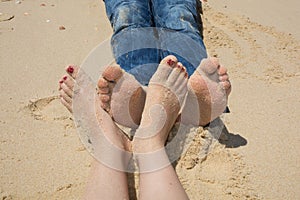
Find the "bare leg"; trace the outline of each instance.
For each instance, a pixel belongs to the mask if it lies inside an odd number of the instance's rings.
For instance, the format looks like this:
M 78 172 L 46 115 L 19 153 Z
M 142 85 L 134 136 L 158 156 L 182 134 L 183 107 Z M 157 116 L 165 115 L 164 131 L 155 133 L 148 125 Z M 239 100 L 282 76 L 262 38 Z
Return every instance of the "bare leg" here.
M 171 165 L 164 149 L 164 145 L 170 130 L 179 114 L 180 108 L 187 92 L 187 75 L 185 69 L 181 63 L 177 63 L 177 59 L 173 56 L 167 56 L 160 64 L 156 72 L 150 81 L 149 88 L 148 87 L 145 107 L 142 116 L 141 124 L 136 133 L 133 143 L 133 151 L 138 163 L 140 172 L 140 199 L 159 199 L 163 200 L 168 199 L 188 199 L 188 198 L 177 176 L 175 171 Z
M 88 182 L 86 192 L 83 199 L 129 199 L 127 181 L 127 176 L 123 171 L 119 171 L 105 165 L 101 163 L 94 159 L 92 166 L 92 170 Z M 108 138 L 109 142 L 118 148 L 125 151 L 130 151 L 131 147 L 130 142 L 127 138 L 122 132 L 114 123 L 110 117 L 105 111 L 100 108 L 96 107 L 96 115 L 100 126 L 104 131 L 105 136 Z M 74 95 L 73 91 L 75 83 L 75 80 L 86 81 L 86 82 L 90 79 L 83 77 L 77 77 L 78 71 L 80 69 L 74 66 L 69 66 L 67 69 L 68 75 L 64 76 L 60 81 L 60 89 L 61 101 L 64 106 L 71 112 L 73 112 L 72 103 Z M 124 168 L 126 165 L 127 159 L 122 157 L 122 154 L 113 154 L 113 157 L 110 153 L 106 151 L 102 154 L 110 154 L 106 157 L 112 156 L 116 162 L 124 162 Z M 90 83 L 80 83 L 87 86 L 87 91 L 95 91 L 94 86 Z M 99 99 L 96 99 L 96 104 L 100 105 Z M 82 102 L 83 106 L 87 103 L 86 102 Z M 80 75 L 85 76 L 80 73 Z M 105 143 L 105 139 L 103 142 Z
M 106 166 L 99 162 L 95 160 L 94 160 L 92 164 L 92 168 L 89 176 L 89 180 L 86 187 L 86 192 L 83 198 L 83 199 L 87 200 L 91 200 L 96 199 L 94 200 L 102 199 L 106 200 L 115 199 L 120 199 L 125 200 L 129 199 L 127 181 L 127 177 L 125 173 L 120 171 L 115 170 Z

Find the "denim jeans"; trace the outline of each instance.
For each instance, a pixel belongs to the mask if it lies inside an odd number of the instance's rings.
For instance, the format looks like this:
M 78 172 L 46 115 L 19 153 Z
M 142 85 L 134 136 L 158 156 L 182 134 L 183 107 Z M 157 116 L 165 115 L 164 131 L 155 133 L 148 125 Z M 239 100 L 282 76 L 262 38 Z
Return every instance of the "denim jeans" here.
M 134 75 L 137 80 L 143 85 L 147 85 L 150 79 L 155 72 L 160 61 L 168 55 L 175 55 L 178 59 L 187 69 L 189 76 L 193 73 L 198 66 L 202 59 L 207 57 L 205 46 L 203 42 L 202 31 L 202 23 L 200 15 L 201 3 L 199 0 L 105 0 L 106 12 L 111 24 L 114 33 L 111 40 L 112 51 L 118 64 L 126 71 Z

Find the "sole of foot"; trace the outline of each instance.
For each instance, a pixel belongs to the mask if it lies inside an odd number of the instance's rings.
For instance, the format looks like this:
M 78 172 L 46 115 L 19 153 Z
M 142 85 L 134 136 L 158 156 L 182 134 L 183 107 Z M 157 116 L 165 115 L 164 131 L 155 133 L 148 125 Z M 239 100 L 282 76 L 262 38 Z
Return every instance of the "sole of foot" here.
M 98 89 L 101 102 L 101 107 L 109 113 L 114 120 L 119 124 L 128 127 L 133 128 L 137 128 L 140 123 L 142 113 L 144 108 L 146 93 L 140 84 L 135 78 L 134 76 L 122 70 L 120 66 L 108 66 L 103 73 L 101 77 L 98 82 Z
M 202 126 L 206 125 L 210 122 L 215 119 L 223 113 L 227 105 L 228 97 L 231 91 L 231 84 L 228 77 L 227 70 L 224 66 L 220 65 L 218 59 L 213 57 L 202 60 L 199 66 L 194 73 L 190 78 L 188 82 L 188 94 L 185 105 L 182 112 L 182 119 L 181 119 L 184 124 L 190 124 L 198 126 L 198 125 Z

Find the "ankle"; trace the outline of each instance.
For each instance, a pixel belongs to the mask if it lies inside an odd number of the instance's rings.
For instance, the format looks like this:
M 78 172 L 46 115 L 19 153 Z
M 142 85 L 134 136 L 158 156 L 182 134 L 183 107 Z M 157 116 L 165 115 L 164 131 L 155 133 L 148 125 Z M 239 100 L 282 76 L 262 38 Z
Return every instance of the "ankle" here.
M 159 170 L 171 164 L 167 154 L 164 147 L 160 148 L 159 148 L 154 151 L 149 152 L 145 153 L 133 153 L 134 159 L 135 160 L 138 167 L 139 173 L 143 173 L 152 172 Z
M 132 152 L 135 153 L 150 153 L 158 150 L 164 148 L 164 143 L 163 141 L 158 139 L 159 138 L 152 137 L 154 138 L 145 138 L 147 139 L 139 138 L 134 138 L 134 140 L 132 142 Z

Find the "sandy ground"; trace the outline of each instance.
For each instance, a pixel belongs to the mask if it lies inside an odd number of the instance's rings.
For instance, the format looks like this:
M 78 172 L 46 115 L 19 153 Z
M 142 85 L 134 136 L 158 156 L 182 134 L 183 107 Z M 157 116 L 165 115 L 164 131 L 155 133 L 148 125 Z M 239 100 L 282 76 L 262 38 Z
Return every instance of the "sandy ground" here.
M 221 143 L 212 137 L 210 131 L 199 128 L 191 146 L 176 166 L 179 176 L 191 199 L 300 199 L 300 138 L 299 134 L 300 108 L 300 56 L 299 1 L 295 0 L 262 1 L 212 0 L 204 7 L 205 42 L 210 55 L 216 55 L 228 67 L 234 89 L 229 102 L 231 113 L 222 117 L 228 131 L 229 140 Z M 82 194 L 90 167 L 91 157 L 78 138 L 71 116 L 59 102 L 57 90 L 59 78 L 64 74 L 64 66 L 71 63 L 80 65 L 83 60 L 94 47 L 111 35 L 111 28 L 106 18 L 103 2 L 94 0 L 76 1 L 40 0 L 6 1 L 0 0 L 0 20 L 1 74 L 0 85 L 1 89 L 0 102 L 0 169 L 1 173 L 0 184 L 0 199 L 79 199 Z

